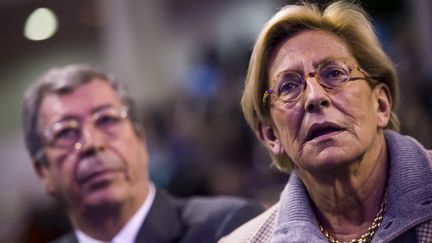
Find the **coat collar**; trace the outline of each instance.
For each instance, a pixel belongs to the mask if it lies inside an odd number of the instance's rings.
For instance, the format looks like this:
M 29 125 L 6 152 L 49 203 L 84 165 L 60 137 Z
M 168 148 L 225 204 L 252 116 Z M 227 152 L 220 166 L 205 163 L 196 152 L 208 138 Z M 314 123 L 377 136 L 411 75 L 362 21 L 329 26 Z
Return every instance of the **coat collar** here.
M 390 164 L 387 209 L 381 226 L 375 236 L 372 242 L 381 242 L 393 239 L 403 232 L 424 221 L 432 219 L 432 156 L 416 141 L 410 137 L 404 136 L 392 131 L 385 131 L 385 136 L 388 149 Z M 287 238 L 292 242 L 326 242 L 325 238 L 321 234 L 305 188 L 303 184 L 295 171 L 290 174 L 290 179 L 281 195 L 279 209 L 277 213 L 276 224 L 274 233 L 273 242 L 287 242 Z
M 401 233 L 421 223 L 432 219 L 432 154 L 424 149 L 424 147 L 411 137 L 401 135 L 392 131 L 385 131 L 387 147 L 389 152 L 390 166 L 387 206 L 387 211 L 384 216 L 382 224 L 374 238 L 378 241 L 389 241 L 395 238 Z
M 165 242 L 177 242 L 181 237 L 184 230 L 179 214 L 176 209 L 174 200 L 166 193 L 162 190 L 158 189 L 152 206 L 140 230 L 136 239 L 136 242 L 156 243 Z
M 135 242 L 158 243 L 165 243 L 178 242 L 184 232 L 184 228 L 177 209 L 175 200 L 162 190 L 157 187 L 155 197 L 152 205 L 144 222 L 141 227 L 135 240 Z M 55 241 L 57 243 L 78 243 L 78 240 L 75 234 L 72 232 Z

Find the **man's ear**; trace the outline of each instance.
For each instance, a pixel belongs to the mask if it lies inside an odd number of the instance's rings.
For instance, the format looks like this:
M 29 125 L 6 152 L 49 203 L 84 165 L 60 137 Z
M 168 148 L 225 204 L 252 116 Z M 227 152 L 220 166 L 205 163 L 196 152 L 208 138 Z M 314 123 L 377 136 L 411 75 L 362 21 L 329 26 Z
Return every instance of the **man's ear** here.
M 134 123 L 133 126 L 134 129 L 137 136 L 141 139 L 145 139 L 145 133 L 144 126 L 142 124 L 138 124 Z
M 257 136 L 262 143 L 271 151 L 273 155 L 278 156 L 282 155 L 283 153 L 283 148 L 281 142 L 272 126 L 269 125 L 260 121 L 258 121 L 256 131 Z
M 374 87 L 374 96 L 376 101 L 377 101 L 376 105 L 377 123 L 379 128 L 384 128 L 388 125 L 390 118 L 391 114 L 392 100 L 390 93 L 390 91 L 387 85 L 383 83 L 380 83 Z
M 45 189 L 50 195 L 54 195 L 55 193 L 55 187 L 50 174 L 49 165 L 46 163 L 40 160 L 35 160 L 34 158 L 33 163 L 33 165 L 35 170 Z

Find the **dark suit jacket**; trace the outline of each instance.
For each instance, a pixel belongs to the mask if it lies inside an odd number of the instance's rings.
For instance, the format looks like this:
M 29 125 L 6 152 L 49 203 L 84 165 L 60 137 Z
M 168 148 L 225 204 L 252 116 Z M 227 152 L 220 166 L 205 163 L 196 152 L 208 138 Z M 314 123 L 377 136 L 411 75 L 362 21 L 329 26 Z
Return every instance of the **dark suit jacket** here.
M 263 210 L 260 206 L 242 199 L 231 197 L 212 197 L 214 198 L 195 197 L 188 199 L 179 199 L 172 196 L 162 190 L 157 189 L 155 198 L 152 206 L 139 232 L 135 242 L 156 243 L 210 243 L 215 242 L 223 236 L 229 233 L 242 224 L 259 214 Z M 74 233 L 72 232 L 53 242 L 54 243 L 78 243 L 77 239 Z

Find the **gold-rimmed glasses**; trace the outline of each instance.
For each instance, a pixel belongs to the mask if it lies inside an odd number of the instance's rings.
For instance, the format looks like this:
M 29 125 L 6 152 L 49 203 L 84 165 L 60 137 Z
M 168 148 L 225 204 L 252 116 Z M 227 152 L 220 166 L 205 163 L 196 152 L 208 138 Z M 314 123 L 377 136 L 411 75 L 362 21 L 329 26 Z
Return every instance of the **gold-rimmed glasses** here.
M 319 83 L 327 90 L 332 91 L 337 91 L 344 87 L 349 81 L 360 80 L 369 80 L 371 77 L 362 69 L 358 65 L 350 66 L 344 61 L 340 60 L 328 60 L 318 65 L 318 66 L 315 72 L 311 72 L 305 75 L 306 74 L 290 71 L 286 71 L 279 74 L 273 79 L 272 83 L 275 83 L 274 88 L 270 88 L 263 93 L 263 103 L 266 104 L 268 98 L 272 95 L 278 100 L 282 101 L 283 103 L 296 102 L 302 95 L 307 86 L 306 84 L 306 80 L 312 77 L 316 78 Z M 365 75 L 364 77 L 351 77 L 351 74 L 354 69 L 359 71 Z
M 61 120 L 46 128 L 43 132 L 43 136 L 46 143 L 53 148 L 70 149 L 77 149 L 81 148 L 81 142 L 83 135 L 83 122 L 79 119 L 75 117 L 69 117 Z M 96 112 L 91 115 L 91 121 L 93 126 L 104 134 L 111 137 L 119 135 L 121 132 L 121 124 L 128 115 L 128 111 L 126 107 L 117 108 L 111 107 L 110 108 L 106 108 Z

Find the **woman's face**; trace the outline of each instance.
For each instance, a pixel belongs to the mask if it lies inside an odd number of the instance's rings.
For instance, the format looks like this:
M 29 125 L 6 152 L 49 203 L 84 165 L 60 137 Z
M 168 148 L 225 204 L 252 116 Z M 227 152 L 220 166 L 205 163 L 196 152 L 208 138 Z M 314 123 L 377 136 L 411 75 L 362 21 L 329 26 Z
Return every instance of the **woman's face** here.
M 273 124 L 261 126 L 261 137 L 274 154 L 286 153 L 294 162 L 296 168 L 301 169 L 320 172 L 342 166 L 362 158 L 373 147 L 377 145 L 378 134 L 388 123 L 391 105 L 387 87 L 381 84 L 371 89 L 366 80 L 362 79 L 348 82 L 343 88 L 336 90 L 330 90 L 323 87 L 314 76 L 308 78 L 302 95 L 296 101 L 285 103 L 273 96 L 269 96 L 270 106 L 270 116 Z M 275 78 L 282 72 L 291 71 L 305 75 L 316 71 L 317 66 L 329 59 L 342 59 L 351 67 L 358 65 L 344 41 L 335 35 L 327 32 L 315 30 L 308 30 L 299 33 L 281 43 L 275 50 L 271 57 L 268 72 L 269 87 L 276 89 L 279 80 Z M 353 68 L 350 77 L 365 77 L 365 73 Z

